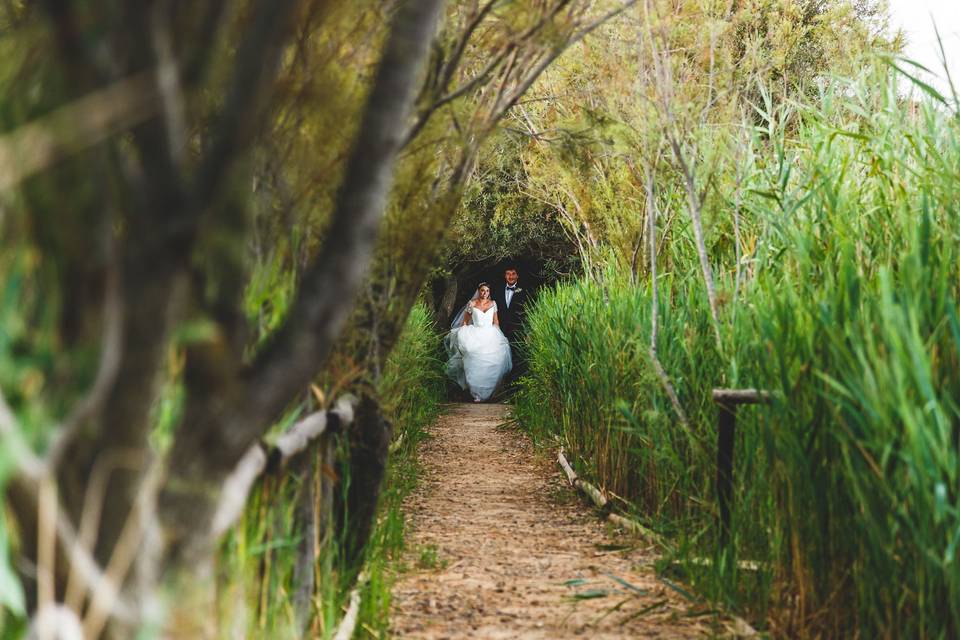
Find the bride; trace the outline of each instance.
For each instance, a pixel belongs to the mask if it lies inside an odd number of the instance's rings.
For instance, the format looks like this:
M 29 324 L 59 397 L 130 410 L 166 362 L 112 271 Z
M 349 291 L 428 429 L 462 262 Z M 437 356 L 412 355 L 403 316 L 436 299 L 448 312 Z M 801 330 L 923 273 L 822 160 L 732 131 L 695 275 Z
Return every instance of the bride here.
M 513 367 L 509 342 L 500 329 L 496 302 L 492 300 L 489 285 L 485 282 L 480 284 L 474 296 L 456 316 L 446 343 L 450 357 L 447 364 L 447 374 L 464 389 L 469 388 L 475 403 L 486 400 L 491 396 L 503 377 Z

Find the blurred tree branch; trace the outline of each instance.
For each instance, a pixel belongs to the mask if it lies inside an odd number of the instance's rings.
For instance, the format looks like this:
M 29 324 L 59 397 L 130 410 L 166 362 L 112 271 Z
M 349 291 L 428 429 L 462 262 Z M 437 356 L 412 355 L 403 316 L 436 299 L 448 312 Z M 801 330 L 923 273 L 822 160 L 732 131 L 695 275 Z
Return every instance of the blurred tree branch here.
M 183 428 L 173 446 L 170 478 L 161 503 L 162 515 L 176 549 L 190 551 L 210 545 L 197 525 L 211 519 L 214 505 L 207 498 L 211 489 L 217 488 L 251 444 L 260 436 L 301 388 L 305 387 L 322 366 L 351 309 L 372 252 L 390 184 L 401 133 L 415 94 L 416 83 L 442 6 L 442 0 L 406 4 L 399 8 L 366 104 L 363 120 L 338 195 L 326 242 L 303 277 L 287 321 L 251 363 L 217 390 L 236 400 L 236 406 L 225 406 L 217 395 L 205 396 L 188 407 Z

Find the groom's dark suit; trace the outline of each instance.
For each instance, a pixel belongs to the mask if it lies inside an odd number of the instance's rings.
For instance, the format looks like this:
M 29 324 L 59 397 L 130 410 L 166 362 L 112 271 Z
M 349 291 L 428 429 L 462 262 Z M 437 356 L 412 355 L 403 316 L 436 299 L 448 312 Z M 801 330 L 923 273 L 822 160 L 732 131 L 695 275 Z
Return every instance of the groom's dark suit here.
M 527 300 L 527 293 L 518 283 L 513 290 L 509 305 L 507 301 L 507 284 L 492 287 L 492 296 L 497 305 L 497 312 L 501 330 L 513 346 L 518 337 L 518 332 L 523 323 L 524 307 Z

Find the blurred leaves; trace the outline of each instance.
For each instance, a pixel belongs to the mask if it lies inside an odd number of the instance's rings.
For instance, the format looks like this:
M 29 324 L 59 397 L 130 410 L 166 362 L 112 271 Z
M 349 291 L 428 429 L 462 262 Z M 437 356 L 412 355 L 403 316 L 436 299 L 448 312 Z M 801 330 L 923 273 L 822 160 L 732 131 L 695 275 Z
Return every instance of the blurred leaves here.
M 26 602 L 23 588 L 9 561 L 11 553 L 9 534 L 6 524 L 5 517 L 2 509 L 0 509 L 0 607 L 4 608 L 14 615 L 23 617 L 26 613 Z M 0 611 L 0 621 L 5 615 Z

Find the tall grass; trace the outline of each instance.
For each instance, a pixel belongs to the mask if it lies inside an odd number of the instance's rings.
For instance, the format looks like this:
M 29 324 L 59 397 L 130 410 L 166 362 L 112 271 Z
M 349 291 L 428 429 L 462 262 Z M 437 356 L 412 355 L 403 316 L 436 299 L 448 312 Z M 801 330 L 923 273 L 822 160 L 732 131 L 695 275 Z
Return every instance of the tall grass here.
M 445 366 L 441 350 L 442 341 L 435 331 L 431 314 L 421 303 L 412 309 L 405 331 L 389 357 L 378 387 L 385 412 L 394 423 L 394 449 L 391 453 L 380 501 L 377 525 L 368 548 L 365 561 L 370 577 L 361 602 L 360 622 L 364 629 L 379 637 L 387 637 L 393 580 L 398 568 L 397 564 L 405 542 L 405 522 L 401 503 L 416 485 L 419 469 L 416 457 L 417 448 L 425 433 L 425 428 L 437 418 L 445 391 Z
M 244 517 L 223 545 L 218 564 L 218 620 L 223 621 L 218 633 L 222 637 L 267 638 L 300 638 L 293 603 L 295 569 L 304 528 L 303 514 L 297 513 L 298 496 L 307 484 L 319 479 L 296 469 L 280 478 L 264 481 L 251 498 Z M 391 420 L 399 446 L 391 453 L 376 525 L 365 553 L 364 566 L 368 580 L 363 592 L 359 627 L 367 637 L 383 637 L 387 631 L 392 569 L 391 564 L 403 546 L 403 519 L 399 506 L 415 481 L 417 471 L 413 453 L 426 425 L 436 417 L 443 391 L 443 368 L 438 356 L 440 340 L 434 331 L 428 310 L 419 304 L 413 308 L 403 334 L 389 358 L 377 387 L 384 414 Z M 319 549 L 314 560 L 317 583 L 313 597 L 312 620 L 307 630 L 311 637 L 330 637 L 342 615 L 342 608 L 359 567 L 345 567 L 338 540 L 349 538 L 350 531 L 342 531 L 325 547 Z M 345 489 L 350 477 L 341 477 L 339 485 Z M 313 474 L 331 473 L 317 465 Z M 295 420 L 296 412 L 286 419 Z
M 714 346 L 706 298 L 683 229 L 669 243 L 669 272 L 661 278 L 659 356 L 689 417 L 690 429 L 681 427 L 653 370 L 646 346 L 650 328 L 650 287 L 611 274 L 559 285 L 541 296 L 530 309 L 527 337 L 531 370 L 516 404 L 519 420 L 541 438 L 559 436 L 586 472 L 634 504 L 641 517 L 675 536 L 677 559 L 716 554 L 710 569 L 687 562 L 688 576 L 704 591 L 767 621 L 773 632 L 786 635 L 943 638 L 960 636 L 960 316 L 957 305 L 960 288 L 960 120 L 941 104 L 901 99 L 893 77 L 874 75 L 824 92 L 810 104 L 766 115 L 768 122 L 753 132 L 742 213 L 751 243 L 743 283 L 735 301 L 729 242 L 719 238 L 712 246 L 722 298 L 722 347 Z M 769 408 L 741 408 L 738 418 L 734 526 L 730 548 L 718 547 L 714 493 L 716 411 L 708 396 L 715 386 L 769 388 L 776 398 Z M 738 570 L 734 557 L 761 561 L 760 571 Z M 713 211 L 715 234 L 724 231 L 723 211 Z

